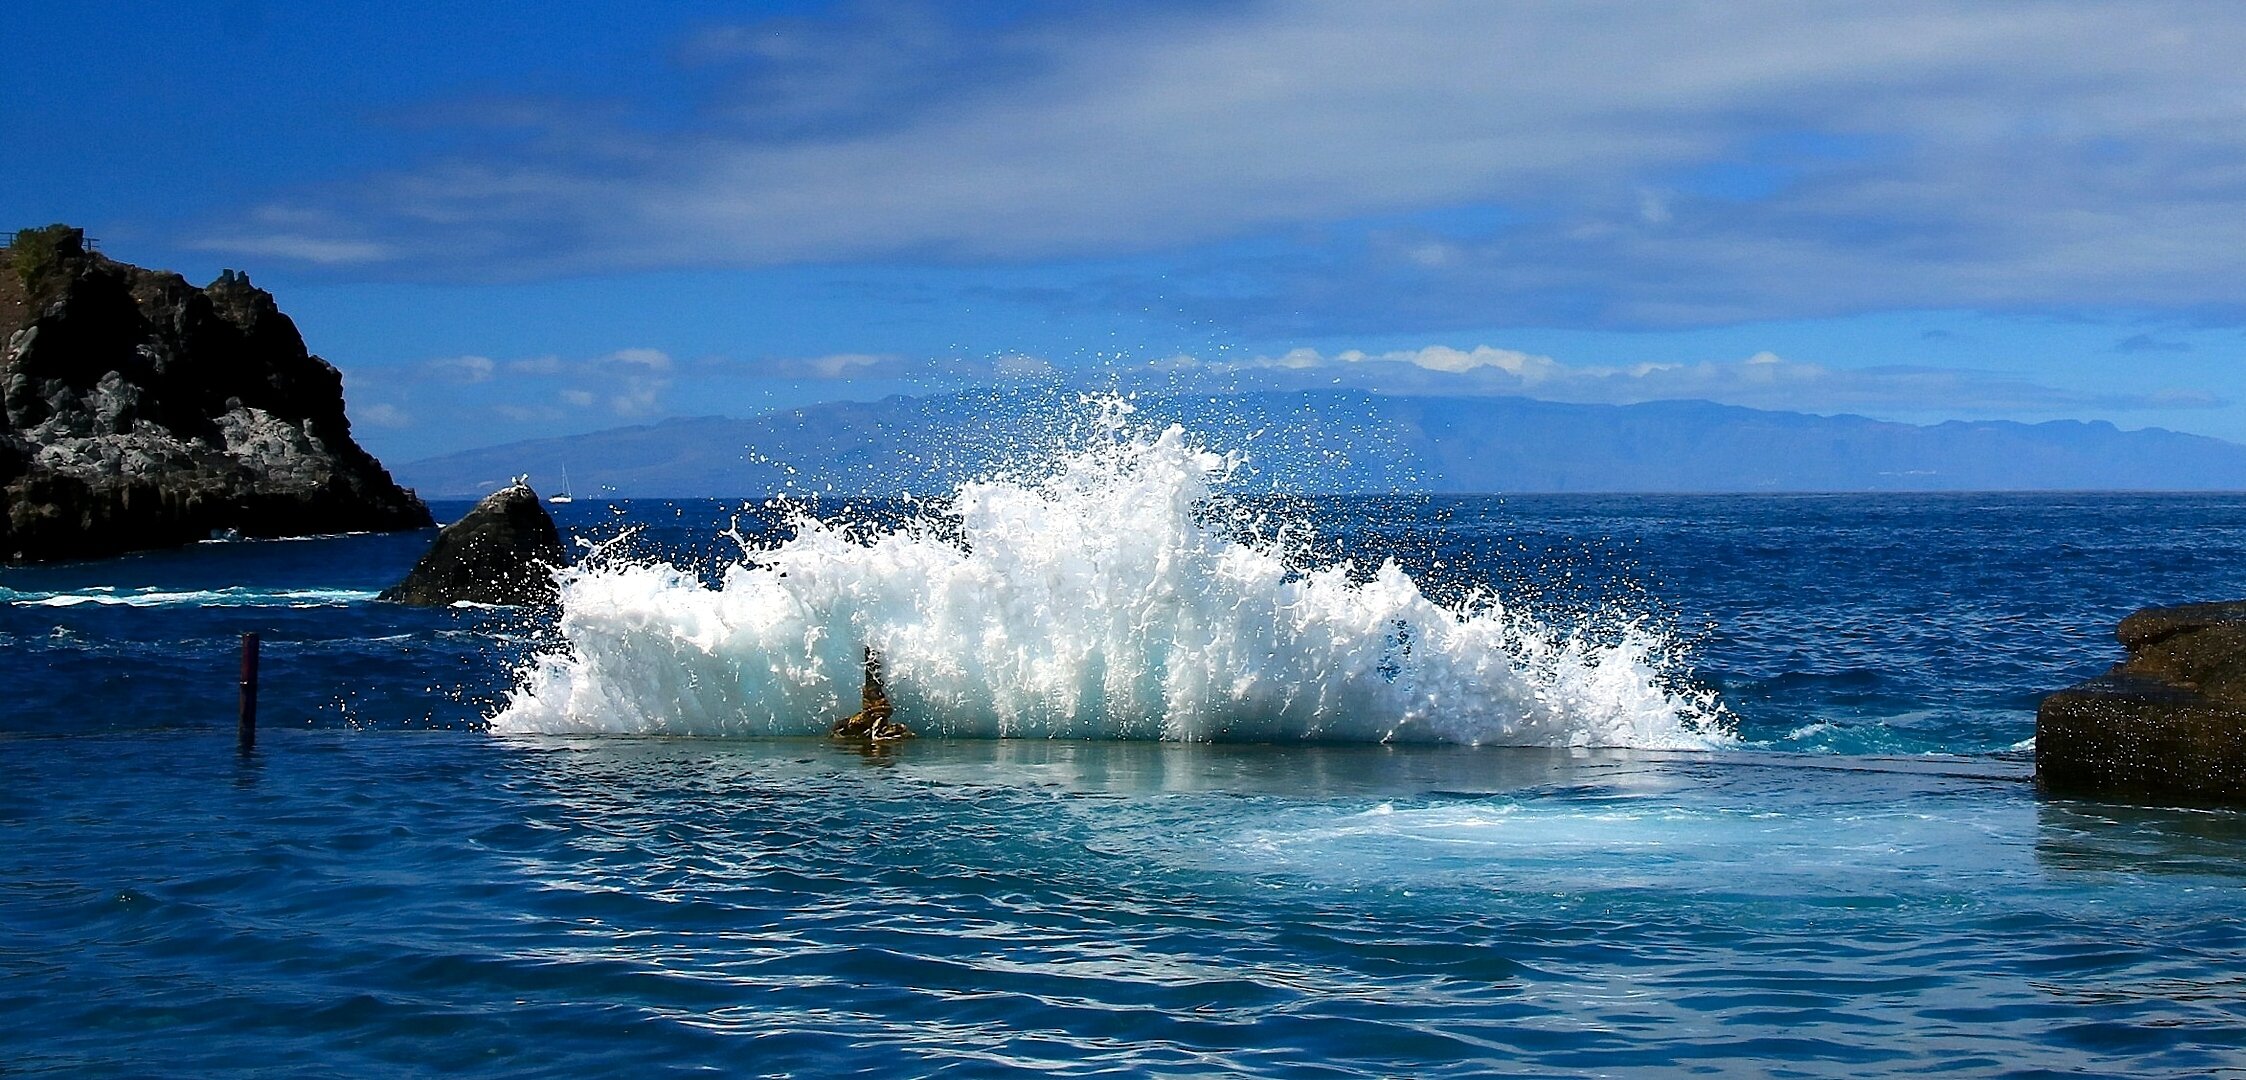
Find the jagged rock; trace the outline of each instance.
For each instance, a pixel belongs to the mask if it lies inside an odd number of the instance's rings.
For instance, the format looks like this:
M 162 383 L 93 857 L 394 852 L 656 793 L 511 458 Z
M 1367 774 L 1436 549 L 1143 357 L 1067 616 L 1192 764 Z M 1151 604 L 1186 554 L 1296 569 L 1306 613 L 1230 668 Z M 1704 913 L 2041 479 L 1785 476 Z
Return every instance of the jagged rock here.
M 2128 655 L 2108 673 L 2045 697 L 2038 712 L 2036 743 L 2037 777 L 2046 789 L 2062 793 L 2103 793 L 2246 800 L 2246 600 L 2142 609 L 2124 619 L 2115 632 Z
M 881 743 L 916 737 L 915 733 L 894 719 L 894 707 L 889 698 L 882 678 L 880 657 L 868 646 L 863 653 L 863 676 L 860 711 L 837 722 L 830 731 L 833 738 Z
M 256 537 L 420 528 L 433 524 L 426 506 L 352 439 L 337 369 L 308 352 L 295 324 L 247 276 L 228 269 L 208 288 L 196 289 L 178 275 L 122 264 L 86 247 L 81 230 L 56 226 L 20 232 L 0 254 L 0 373 L 0 559 L 15 562 L 94 557 L 183 544 L 227 532 Z
M 429 549 L 400 583 L 380 595 L 385 600 L 420 606 L 443 606 L 458 602 L 526 606 L 552 605 L 558 595 L 552 572 L 567 559 L 555 525 L 534 490 L 520 481 L 479 501 L 465 516 L 442 529 Z

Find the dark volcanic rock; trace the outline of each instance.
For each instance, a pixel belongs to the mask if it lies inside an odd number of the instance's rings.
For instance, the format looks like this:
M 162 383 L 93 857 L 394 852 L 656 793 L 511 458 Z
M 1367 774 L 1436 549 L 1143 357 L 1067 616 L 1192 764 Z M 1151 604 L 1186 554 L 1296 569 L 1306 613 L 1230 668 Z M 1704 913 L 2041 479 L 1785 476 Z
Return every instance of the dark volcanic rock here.
M 2246 799 L 2246 600 L 2143 609 L 2123 619 L 2116 633 L 2128 656 L 2105 674 L 2045 697 L 2039 710 L 2036 735 L 2038 780 L 2056 792 L 2174 795 L 2231 800 Z
M 308 352 L 295 326 L 269 295 L 232 270 L 201 290 L 174 274 L 121 264 L 85 247 L 80 230 L 57 227 L 23 231 L 0 257 L 0 559 L 17 562 L 93 557 L 193 542 L 225 529 L 255 537 L 418 528 L 432 524 L 427 508 L 351 438 L 338 370 Z
M 402 582 L 381 594 L 382 599 L 413 605 L 441 606 L 459 602 L 529 606 L 552 604 L 558 595 L 551 571 L 564 564 L 566 557 L 555 524 L 533 490 L 521 482 L 485 497 L 464 517 L 441 530 L 433 544 Z

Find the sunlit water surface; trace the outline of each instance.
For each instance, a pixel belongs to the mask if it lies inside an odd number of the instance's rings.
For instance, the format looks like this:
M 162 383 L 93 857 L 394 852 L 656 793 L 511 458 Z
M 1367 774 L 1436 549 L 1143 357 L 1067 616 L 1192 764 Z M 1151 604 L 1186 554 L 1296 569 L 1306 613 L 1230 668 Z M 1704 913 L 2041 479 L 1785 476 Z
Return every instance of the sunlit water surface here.
M 8 1075 L 762 1074 L 1724 1075 L 2221 1075 L 2246 1070 L 2246 820 L 2234 809 L 2112 806 L 2038 796 L 2026 749 L 2036 695 L 2112 661 L 2111 623 L 2139 603 L 2246 595 L 2246 502 L 2183 495 L 1473 499 L 1321 503 L 1309 509 L 1322 550 L 1398 566 L 1436 599 L 1486 585 L 1556 628 L 1637 620 L 1683 659 L 1667 676 L 1719 696 L 1733 734 L 1709 750 L 925 738 L 873 754 L 811 738 L 496 734 L 482 726 L 557 639 L 551 626 L 506 611 L 410 611 L 371 601 L 426 542 L 416 535 L 220 545 L 96 564 L 0 572 L 0 1072 Z M 708 584 L 739 550 L 718 536 L 739 504 L 576 504 L 562 516 L 569 531 L 611 537 L 625 522 Z M 234 644 L 243 629 L 265 633 L 264 727 L 252 756 L 232 747 Z

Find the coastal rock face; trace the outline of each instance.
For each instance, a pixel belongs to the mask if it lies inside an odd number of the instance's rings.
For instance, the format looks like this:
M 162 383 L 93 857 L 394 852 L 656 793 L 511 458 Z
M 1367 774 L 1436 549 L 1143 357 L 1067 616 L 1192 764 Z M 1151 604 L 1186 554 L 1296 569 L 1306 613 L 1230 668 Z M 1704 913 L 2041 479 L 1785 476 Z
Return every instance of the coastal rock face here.
M 2128 656 L 2105 674 L 2044 698 L 2037 722 L 2037 778 L 2049 791 L 2062 792 L 2169 795 L 2228 800 L 2246 799 L 2246 600 L 2142 609 L 2123 620 L 2116 633 Z
M 20 232 L 0 256 L 0 559 L 17 562 L 90 557 L 185 544 L 225 531 L 256 537 L 419 528 L 433 524 L 427 508 L 351 438 L 338 370 L 308 351 L 293 322 L 244 275 L 229 271 L 208 287 L 196 289 L 178 275 L 122 264 L 86 248 L 80 230 L 57 226 Z
M 520 482 L 481 499 L 464 517 L 441 530 L 430 549 L 400 583 L 380 595 L 382 599 L 419 606 L 444 606 L 457 602 L 525 606 L 547 605 L 557 601 L 557 589 L 550 571 L 565 564 L 566 555 L 553 520 L 531 488 Z

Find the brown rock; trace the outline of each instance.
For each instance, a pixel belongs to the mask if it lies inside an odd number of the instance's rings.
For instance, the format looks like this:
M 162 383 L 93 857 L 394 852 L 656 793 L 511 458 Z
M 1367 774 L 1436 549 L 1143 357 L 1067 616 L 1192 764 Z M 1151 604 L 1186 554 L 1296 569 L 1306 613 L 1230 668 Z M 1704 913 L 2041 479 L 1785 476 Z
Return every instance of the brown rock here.
M 2123 620 L 2116 633 L 2128 656 L 2105 674 L 2045 697 L 2039 709 L 2036 740 L 2037 777 L 2047 790 L 2063 793 L 2099 793 L 2246 800 L 2246 600 L 2142 609 Z
M 913 732 L 893 719 L 894 708 L 888 697 L 881 676 L 880 657 L 869 647 L 864 650 L 864 678 L 862 686 L 860 711 L 837 722 L 832 729 L 831 735 L 836 739 L 861 740 L 878 743 L 913 738 Z

